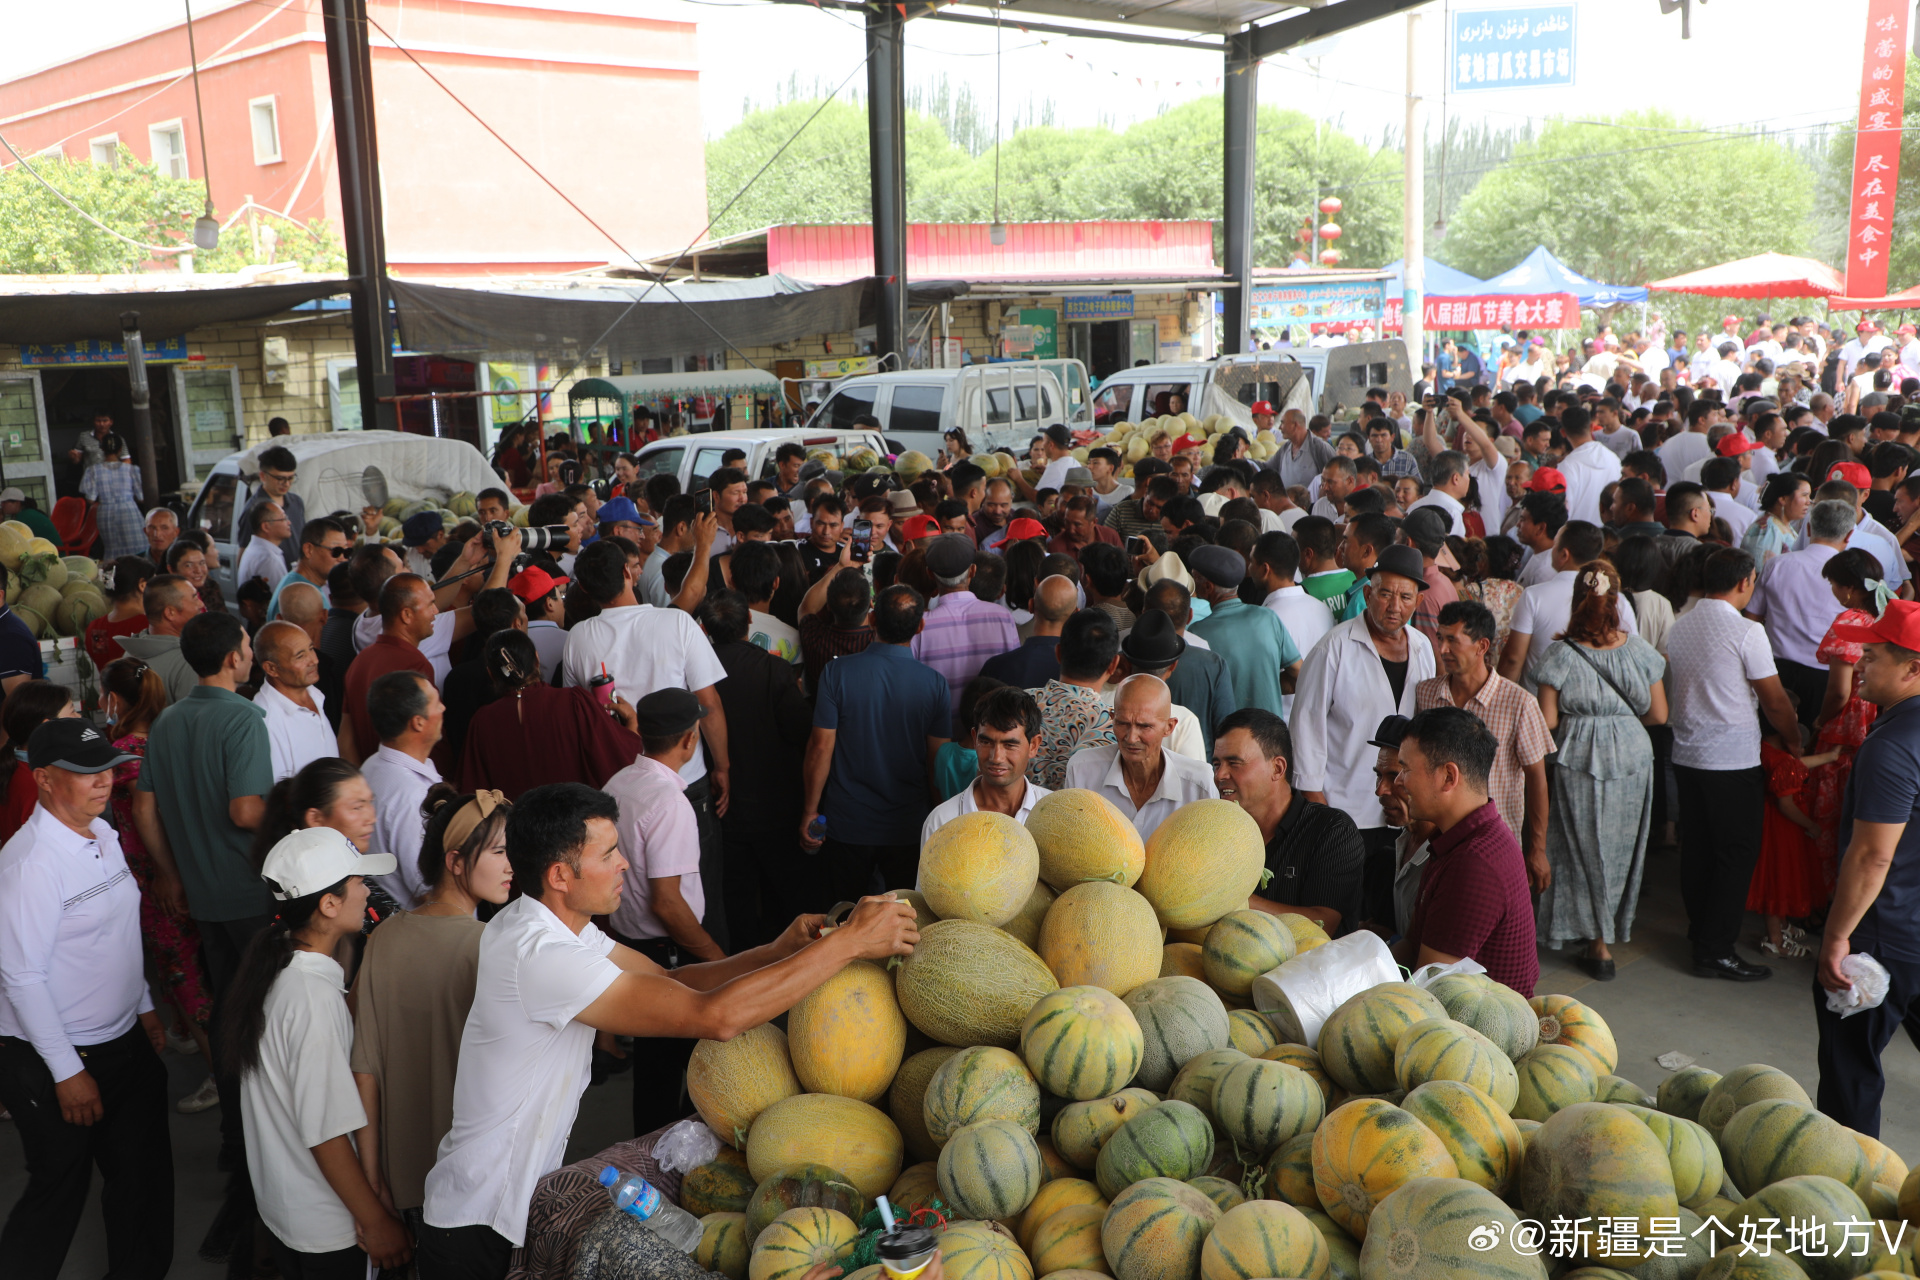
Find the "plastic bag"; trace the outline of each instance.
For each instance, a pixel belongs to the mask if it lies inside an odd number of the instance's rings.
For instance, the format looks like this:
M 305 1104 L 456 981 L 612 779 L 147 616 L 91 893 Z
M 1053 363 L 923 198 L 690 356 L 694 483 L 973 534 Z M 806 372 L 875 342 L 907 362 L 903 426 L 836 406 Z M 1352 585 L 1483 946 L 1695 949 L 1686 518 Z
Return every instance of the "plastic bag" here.
M 1325 1020 L 1349 998 L 1380 983 L 1397 981 L 1401 974 L 1384 940 L 1372 932 L 1360 930 L 1316 948 L 1255 979 L 1252 990 L 1254 1008 L 1268 1015 L 1285 1042 L 1315 1046 Z
M 685 1174 L 716 1159 L 722 1140 L 698 1117 L 686 1119 L 668 1128 L 655 1143 L 652 1154 L 655 1162 L 660 1168 Z
M 1844 1018 L 1879 1005 L 1886 999 L 1890 981 L 1889 973 L 1873 956 L 1862 953 L 1851 953 L 1840 961 L 1839 969 L 1852 983 L 1846 992 L 1826 992 L 1827 1008 Z
M 1487 973 L 1487 969 L 1474 959 L 1467 957 L 1445 965 L 1436 963 L 1423 966 L 1412 974 L 1408 980 L 1413 985 L 1427 990 L 1438 978 L 1454 974 L 1470 975 Z

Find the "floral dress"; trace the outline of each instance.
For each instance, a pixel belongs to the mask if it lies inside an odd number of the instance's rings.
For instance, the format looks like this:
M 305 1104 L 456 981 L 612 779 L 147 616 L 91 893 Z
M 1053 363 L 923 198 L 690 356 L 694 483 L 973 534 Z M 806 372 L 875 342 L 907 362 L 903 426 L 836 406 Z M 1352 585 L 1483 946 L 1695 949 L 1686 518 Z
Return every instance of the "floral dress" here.
M 1496 659 L 1504 651 L 1515 611 L 1524 589 L 1518 582 L 1510 579 L 1488 578 L 1478 582 L 1464 581 L 1458 585 L 1461 597 L 1477 600 L 1493 614 L 1497 630 L 1494 646 L 1490 652 Z
M 1812 770 L 1807 790 L 1811 803 L 1810 815 L 1820 827 L 1819 849 L 1829 890 L 1837 883 L 1838 850 L 1837 839 L 1842 801 L 1855 756 L 1877 714 L 1878 707 L 1860 696 L 1857 674 L 1848 701 L 1833 719 L 1820 728 L 1815 752 L 1837 749 L 1840 754 L 1835 761 Z M 1846 610 L 1836 617 L 1816 652 L 1817 661 L 1830 665 L 1836 662 L 1858 664 L 1863 654 L 1863 645 L 1837 638 L 1834 628 L 1844 625 L 1870 626 L 1876 619 L 1863 610 Z
M 197 958 L 201 940 L 191 919 L 176 919 L 164 910 L 150 891 L 155 868 L 133 821 L 133 796 L 142 765 L 139 759 L 115 766 L 111 808 L 126 863 L 141 892 L 140 917 L 143 944 L 148 963 L 175 1007 L 200 1027 L 207 1027 L 211 1013 L 211 998 Z M 129 734 L 112 743 L 118 750 L 144 758 L 148 740 L 144 734 Z
M 1788 798 L 1804 811 L 1809 802 L 1809 772 L 1794 755 L 1763 742 L 1761 752 L 1767 792 L 1761 849 L 1749 887 L 1746 904 L 1748 910 L 1789 919 L 1807 917 L 1827 901 L 1829 889 L 1820 870 L 1820 855 L 1802 829 L 1787 817 L 1776 801 Z

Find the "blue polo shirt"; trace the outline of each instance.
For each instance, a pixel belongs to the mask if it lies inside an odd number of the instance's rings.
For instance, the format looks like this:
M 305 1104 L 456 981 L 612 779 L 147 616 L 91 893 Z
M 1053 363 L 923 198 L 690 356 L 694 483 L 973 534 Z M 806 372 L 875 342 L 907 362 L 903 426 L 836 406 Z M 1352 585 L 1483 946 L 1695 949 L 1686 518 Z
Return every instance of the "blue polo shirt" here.
M 1302 655 L 1277 615 L 1270 610 L 1235 599 L 1215 603 L 1209 618 L 1189 624 L 1189 632 L 1204 639 L 1225 663 L 1237 707 L 1263 709 L 1282 717 L 1288 710 L 1281 687 L 1282 670 L 1300 661 Z
M 830 840 L 867 845 L 917 845 L 921 826 L 935 802 L 927 787 L 927 738 L 950 738 L 950 691 L 946 678 L 916 659 L 905 646 L 875 642 L 859 653 L 836 658 L 825 666 L 820 677 L 813 726 L 836 732 L 832 764 L 820 805 Z
M 1842 803 L 1840 845 L 1844 852 L 1850 839 L 1853 821 L 1905 825 L 1881 890 L 1853 932 L 1851 949 L 1909 962 L 1920 962 L 1920 696 L 1881 710 L 1857 754 Z

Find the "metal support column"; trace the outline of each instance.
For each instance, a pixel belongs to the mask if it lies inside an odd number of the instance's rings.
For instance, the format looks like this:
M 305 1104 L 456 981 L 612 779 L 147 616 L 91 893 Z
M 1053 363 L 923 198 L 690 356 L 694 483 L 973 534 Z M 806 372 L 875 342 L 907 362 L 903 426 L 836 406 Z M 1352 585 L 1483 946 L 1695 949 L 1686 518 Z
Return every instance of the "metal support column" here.
M 398 430 L 398 418 L 391 399 L 395 391 L 389 300 L 366 8 L 366 0 L 324 0 L 324 19 L 342 209 L 342 229 L 351 280 L 352 324 L 362 423 L 366 429 Z
M 866 14 L 867 67 L 874 272 L 880 283 L 880 304 L 876 330 L 876 358 L 894 357 L 893 368 L 905 368 L 908 342 L 906 260 L 906 219 L 904 185 L 904 16 L 891 4 L 883 4 Z
M 143 498 L 142 506 L 148 509 L 158 505 L 160 497 L 155 444 L 153 439 L 150 389 L 138 312 L 126 312 L 120 318 L 123 334 L 123 344 L 129 376 L 132 405 L 132 415 L 130 435 L 133 454 L 142 475 Z
M 1222 354 L 1240 353 L 1252 349 L 1250 317 L 1251 306 L 1254 227 L 1254 177 L 1256 165 L 1257 60 L 1252 53 L 1252 31 L 1248 30 L 1228 36 L 1224 73 L 1223 268 L 1233 285 L 1222 292 L 1225 323 Z

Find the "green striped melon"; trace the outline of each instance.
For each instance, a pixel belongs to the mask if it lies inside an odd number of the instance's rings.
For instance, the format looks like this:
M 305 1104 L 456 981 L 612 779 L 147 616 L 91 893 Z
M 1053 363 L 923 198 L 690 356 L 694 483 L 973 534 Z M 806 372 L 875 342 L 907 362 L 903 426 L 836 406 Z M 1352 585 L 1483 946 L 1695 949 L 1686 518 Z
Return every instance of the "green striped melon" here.
M 1199 944 L 1186 942 L 1166 942 L 1162 948 L 1162 957 L 1159 977 L 1186 976 L 1205 982 L 1203 947 Z
M 1255 1056 L 1292 1065 L 1307 1073 L 1321 1089 L 1325 1097 L 1328 1111 L 1345 1099 L 1344 1092 L 1335 1085 L 1327 1074 L 1316 1051 L 1308 1046 L 1290 1043 L 1284 1043 Z
M 858 1234 L 854 1221 L 836 1210 L 802 1206 L 779 1214 L 754 1240 L 748 1267 L 749 1280 L 799 1280 L 815 1266 L 836 1261 L 851 1251 Z
M 903 1012 L 914 1026 L 938 1043 L 963 1047 L 986 1045 L 1015 1048 L 1024 1018 L 1035 1002 L 1060 986 L 1041 958 L 1005 931 L 968 920 L 944 919 L 924 928 L 912 954 L 905 958 L 895 975 L 896 993 Z
M 1713 1084 L 1702 1101 L 1696 1119 L 1718 1139 L 1723 1129 L 1739 1110 L 1758 1101 L 1783 1098 L 1811 1107 L 1812 1101 L 1797 1081 L 1779 1069 L 1763 1064 L 1751 1064 L 1735 1068 Z
M 1518 1077 L 1518 1098 L 1511 1112 L 1515 1117 L 1544 1121 L 1561 1109 L 1574 1104 L 1592 1102 L 1598 1079 L 1591 1058 L 1583 1051 L 1559 1044 L 1543 1043 L 1515 1064 Z
M 1196 1108 L 1178 1100 L 1166 1100 L 1132 1118 L 1112 1134 L 1101 1149 L 1096 1163 L 1095 1181 L 1104 1196 L 1113 1201 L 1128 1186 L 1143 1179 L 1168 1178 L 1183 1180 L 1206 1172 L 1214 1156 L 1214 1135 L 1207 1117 Z
M 1034 1280 L 1031 1263 L 1015 1241 L 995 1223 L 978 1221 L 951 1222 L 938 1237 L 943 1270 L 948 1280 Z
M 872 961 L 854 960 L 844 966 L 792 1007 L 787 1022 L 789 1053 L 797 1077 L 808 1092 L 837 1094 L 873 1104 L 883 1098 L 901 1065 L 908 1027 L 896 1001 L 892 973 Z
M 1716 1238 L 1723 1238 L 1696 1213 L 1682 1206 L 1677 1216 L 1677 1231 L 1671 1220 L 1659 1225 L 1658 1234 L 1638 1242 L 1645 1259 L 1629 1269 L 1632 1280 L 1691 1280 L 1710 1260 L 1714 1251 Z
M 1239 1185 L 1222 1177 L 1204 1175 L 1188 1180 L 1189 1184 L 1206 1193 L 1224 1213 L 1247 1201 L 1248 1197 Z
M 1897 1195 L 1897 1189 L 1880 1183 L 1872 1183 L 1862 1198 L 1875 1219 L 1895 1220 L 1899 1218 Z
M 1807 1273 L 1783 1253 L 1744 1253 L 1741 1246 L 1733 1245 L 1722 1249 L 1695 1275 L 1695 1280 L 1807 1280 Z
M 1718 1074 L 1698 1065 L 1688 1065 L 1674 1072 L 1661 1082 L 1656 1092 L 1656 1109 L 1692 1121 L 1697 1121 L 1701 1107 L 1708 1093 L 1723 1078 Z
M 1229 1010 L 1229 1047 L 1251 1056 L 1257 1057 L 1280 1043 L 1278 1031 L 1266 1014 L 1254 1009 Z
M 839 1171 L 869 1199 L 887 1191 L 903 1167 L 904 1146 L 899 1130 L 884 1113 L 867 1104 L 834 1095 L 801 1094 L 774 1104 L 761 1113 L 749 1135 L 746 1151 L 750 1171 L 761 1181 L 795 1165 L 816 1161 Z
M 1326 1019 L 1316 1047 L 1327 1074 L 1351 1094 L 1378 1094 L 1398 1087 L 1394 1066 L 1395 1050 L 1402 1031 L 1418 1021 L 1445 1018 L 1444 1008 L 1428 992 L 1405 982 L 1382 983 L 1348 999 Z
M 1329 1280 L 1364 1280 L 1360 1272 L 1359 1245 L 1322 1210 L 1316 1206 L 1296 1206 L 1321 1235 L 1330 1255 Z
M 1217 1205 L 1201 1191 L 1178 1179 L 1154 1176 L 1128 1186 L 1113 1201 L 1102 1223 L 1103 1251 L 1117 1280 L 1199 1280 L 1201 1254 L 1206 1238 L 1222 1215 Z
M 1159 1096 L 1145 1089 L 1129 1088 L 1108 1098 L 1068 1104 L 1055 1115 L 1050 1133 L 1055 1149 L 1075 1168 L 1090 1172 L 1095 1166 L 1100 1148 L 1121 1125 L 1144 1109 L 1159 1104 Z
M 1241 909 L 1266 877 L 1264 841 L 1258 824 L 1237 802 L 1206 798 L 1182 805 L 1156 828 L 1146 842 L 1144 871 L 1134 888 L 1151 903 L 1163 925 L 1190 928 L 1211 924 L 1234 910 Z
M 1529 1003 L 1539 1020 L 1539 1043 L 1568 1045 L 1586 1053 L 1594 1063 L 1596 1075 L 1613 1072 L 1618 1064 L 1618 1049 L 1610 1028 L 1595 1010 L 1569 996 L 1551 994 L 1534 997 Z
M 1612 1074 L 1598 1076 L 1596 1083 L 1595 1101 L 1649 1107 L 1654 1105 L 1655 1099 L 1637 1084 L 1623 1077 Z
M 1320 1205 L 1314 1182 L 1312 1157 L 1314 1134 L 1302 1133 L 1283 1141 L 1267 1159 L 1261 1193 L 1263 1197 L 1281 1200 L 1303 1209 L 1319 1209 Z
M 1427 989 L 1442 1003 L 1448 1017 L 1481 1033 L 1493 1043 L 1511 1060 L 1516 1060 L 1532 1050 L 1538 1042 L 1540 1022 L 1526 999 L 1510 988 L 1492 981 L 1472 982 L 1467 975 L 1449 975 L 1436 981 Z
M 845 1175 L 825 1166 L 814 1164 L 799 1164 L 783 1170 L 759 1184 L 751 1195 L 744 1209 L 746 1235 L 750 1244 L 779 1215 L 791 1209 L 809 1207 L 833 1209 L 857 1222 L 867 1211 L 867 1197 Z
M 1182 1065 L 1197 1054 L 1229 1046 L 1228 1014 L 1218 995 L 1204 983 L 1188 977 L 1168 977 L 1145 982 L 1123 997 L 1140 1025 L 1143 1035 L 1143 1058 L 1135 1083 L 1156 1092 L 1166 1090 Z
M 1103 881 L 1090 881 L 1069 887 L 1050 908 L 1040 928 L 1037 951 L 1063 986 L 1093 985 L 1122 996 L 1158 976 L 1163 958 L 1161 932 L 1151 904 L 1133 889 Z
M 1644 1107 L 1620 1104 L 1626 1110 L 1640 1118 L 1665 1145 L 1677 1195 L 1682 1207 L 1704 1213 L 1704 1206 L 1717 1196 L 1726 1175 L 1720 1149 L 1708 1132 L 1695 1122 Z
M 1103 1213 L 1108 1203 L 1095 1186 L 1087 1180 L 1072 1177 L 1052 1180 L 1043 1184 L 1014 1227 L 1014 1235 L 1021 1247 L 1031 1252 L 1034 1231 L 1050 1217 L 1064 1209 L 1075 1206 L 1098 1206 Z
M 706 1271 L 722 1273 L 730 1280 L 747 1280 L 751 1244 L 746 1231 L 746 1215 L 737 1211 L 720 1211 L 701 1215 L 702 1237 L 691 1257 Z
M 759 1113 L 777 1102 L 804 1091 L 790 1060 L 787 1032 L 768 1022 L 725 1041 L 699 1040 L 690 1057 L 686 1074 L 689 1097 L 704 1122 L 724 1140 L 743 1150 L 752 1125 Z
M 1497 1100 L 1471 1085 L 1450 1079 L 1436 1079 L 1414 1087 L 1399 1105 L 1432 1131 L 1453 1158 L 1460 1177 L 1504 1197 L 1519 1171 L 1526 1150 L 1517 1126 Z
M 1252 1200 L 1226 1210 L 1208 1235 L 1201 1251 L 1200 1280 L 1261 1280 L 1266 1277 L 1297 1277 L 1320 1280 L 1327 1275 L 1330 1263 L 1325 1243 L 1317 1229 L 1293 1206 L 1274 1200 Z
M 743 1154 L 730 1146 L 723 1146 L 714 1160 L 696 1168 L 683 1178 L 679 1200 L 680 1206 L 696 1216 L 702 1217 L 716 1212 L 743 1212 L 756 1187 Z
M 1884 1272 L 1902 1276 L 1920 1275 L 1920 1234 L 1909 1225 L 1894 1221 L 1875 1224 L 1873 1257 L 1868 1262 L 1870 1277 Z
M 1036 1137 L 1039 1133 L 1040 1087 L 1019 1056 L 1007 1050 L 993 1047 L 976 1047 L 959 1050 L 936 1069 L 928 1083 L 923 1103 L 924 1117 L 929 1136 L 942 1145 L 961 1127 L 995 1119 L 1012 1120 Z
M 1044 1182 L 1042 1160 L 1034 1138 L 1021 1124 L 998 1118 L 960 1128 L 950 1136 L 937 1162 L 937 1176 L 941 1192 L 958 1217 L 997 1220 L 1011 1217 L 1025 1209 Z
M 1825 1249 L 1837 1250 L 1845 1236 L 1841 1223 L 1869 1221 L 1865 1204 L 1849 1187 L 1825 1175 L 1792 1176 L 1758 1190 L 1740 1205 L 1736 1220 L 1726 1223 L 1738 1234 L 1742 1223 L 1752 1222 L 1764 1232 L 1764 1223 L 1770 1219 L 1779 1224 L 1775 1229 L 1780 1237 L 1773 1247 L 1775 1252 L 1783 1252 L 1803 1269 L 1809 1280 L 1851 1280 L 1883 1245 L 1876 1237 L 1869 1240 L 1866 1256 L 1815 1256 L 1804 1249 L 1789 1248 L 1785 1228 L 1789 1222 L 1826 1224 Z M 1852 1248 L 1858 1241 L 1848 1241 Z
M 1563 1108 L 1544 1121 L 1528 1143 L 1519 1181 L 1519 1198 L 1529 1217 L 1546 1223 L 1556 1217 L 1629 1218 L 1642 1220 L 1642 1234 L 1646 1233 L 1645 1219 L 1677 1216 L 1679 1204 L 1664 1145 L 1642 1121 L 1622 1108 L 1584 1101 Z
M 1511 1243 L 1519 1220 L 1510 1208 L 1485 1187 L 1459 1177 L 1426 1176 L 1408 1180 L 1389 1193 L 1375 1209 L 1360 1250 L 1360 1267 L 1365 1280 L 1547 1280 L 1545 1259 L 1517 1248 Z M 1476 1247 L 1490 1235 L 1496 1241 L 1491 1249 Z
M 887 1193 L 888 1199 L 897 1217 L 903 1217 L 920 1208 L 930 1207 L 932 1202 L 940 1197 L 937 1178 L 937 1165 L 929 1161 L 910 1166 L 903 1171 Z
M 1138 1071 L 1144 1051 L 1144 1037 L 1133 1011 L 1113 993 L 1095 985 L 1064 987 L 1037 1000 L 1023 1023 L 1020 1052 L 1040 1084 L 1052 1095 L 1079 1101 L 1106 1098 L 1127 1085 Z
M 1020 822 L 1004 814 L 978 810 L 947 821 L 928 838 L 921 849 L 917 884 L 931 909 L 944 920 L 963 919 L 999 928 L 1014 918 L 1028 901 L 1039 873 L 1039 855 L 1034 838 Z
M 1900 1187 L 1909 1175 L 1908 1167 L 1898 1154 L 1878 1139 L 1856 1131 L 1852 1131 L 1855 1142 L 1861 1146 L 1874 1182 L 1896 1188 Z
M 916 1161 L 930 1162 L 936 1159 L 942 1143 L 933 1139 L 928 1131 L 924 1108 L 926 1092 L 932 1077 L 939 1067 L 962 1050 L 949 1046 L 938 1046 L 911 1055 L 903 1062 L 890 1087 L 888 1097 L 888 1112 L 902 1133 L 908 1157 Z
M 1358 1241 L 1366 1241 L 1369 1217 L 1386 1196 L 1410 1178 L 1428 1176 L 1454 1178 L 1458 1168 L 1436 1135 L 1413 1115 L 1390 1103 L 1372 1099 L 1355 1099 L 1333 1110 L 1315 1132 L 1312 1153 L 1316 1193 L 1325 1212 Z
M 1143 842 L 1132 822 L 1103 796 L 1092 790 L 1073 788 L 1054 791 L 1037 802 L 1029 812 L 1025 823 L 1038 848 L 1040 878 L 1062 893 L 1082 882 L 1103 881 L 1130 888 L 1138 881 L 1145 867 L 1146 854 Z
M 1316 1083 L 1304 1071 L 1281 1062 L 1243 1057 L 1228 1068 L 1215 1085 L 1211 1114 L 1224 1132 L 1249 1159 L 1263 1156 L 1288 1139 L 1314 1131 L 1325 1117 L 1325 1099 Z
M 1104 1203 L 1075 1205 L 1057 1211 L 1040 1224 L 1034 1233 L 1028 1250 L 1036 1276 L 1043 1277 L 1059 1271 L 1074 1270 L 1109 1273 L 1100 1236 L 1107 1208 Z
M 1166 1090 L 1166 1098 L 1187 1102 L 1215 1121 L 1213 1105 L 1215 1089 L 1219 1080 L 1233 1065 L 1246 1060 L 1246 1055 L 1232 1048 L 1221 1048 L 1196 1055 L 1184 1064 Z
M 1399 1087 L 1406 1091 L 1432 1080 L 1451 1080 L 1465 1083 L 1494 1099 L 1504 1111 L 1510 1111 L 1518 1098 L 1518 1076 L 1512 1063 L 1492 1041 L 1471 1028 L 1449 1019 L 1431 1019 L 1414 1023 L 1403 1031 L 1395 1047 L 1394 1070 Z
M 1292 932 L 1275 916 L 1262 911 L 1244 908 L 1222 916 L 1209 931 L 1203 949 L 1203 963 L 1207 981 L 1223 994 L 1246 998 L 1251 991 L 1254 980 L 1293 958 L 1297 949 Z
M 1814 1109 L 1784 1098 L 1758 1100 L 1737 1112 L 1721 1132 L 1720 1143 L 1728 1173 L 1738 1187 L 1758 1189 L 1791 1176 L 1813 1174 L 1829 1176 L 1849 1186 L 1859 1196 L 1872 1186 L 1872 1172 L 1850 1130 Z
M 1030 949 L 1038 950 L 1041 925 L 1059 895 L 1043 881 L 1037 881 L 1026 902 L 1011 920 L 1000 927 Z

